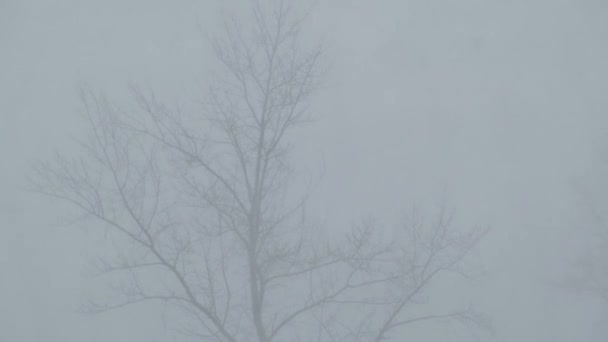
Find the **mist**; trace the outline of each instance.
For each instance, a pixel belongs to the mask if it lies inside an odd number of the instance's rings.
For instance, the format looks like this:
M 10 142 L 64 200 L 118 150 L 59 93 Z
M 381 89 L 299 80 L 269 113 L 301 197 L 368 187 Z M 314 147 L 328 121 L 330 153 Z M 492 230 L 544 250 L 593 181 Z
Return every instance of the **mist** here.
M 355 1 L 338 0 L 327 2 L 294 1 L 298 8 L 311 9 L 302 26 L 304 46 L 323 42 L 323 80 L 307 106 L 311 119 L 288 138 L 293 150 L 289 161 L 304 185 L 309 179 L 314 185 L 306 204 L 306 214 L 331 234 L 342 232 L 361 221 L 371 220 L 379 227 L 398 227 L 415 206 L 432 211 L 446 203 L 457 227 L 484 229 L 485 233 L 465 259 L 473 273 L 465 279 L 441 278 L 428 294 L 430 309 L 467 305 L 491 320 L 491 329 L 485 330 L 449 322 L 422 322 L 389 334 L 390 341 L 605 341 L 608 337 L 606 300 L 587 288 L 579 268 L 604 255 L 598 252 L 598 222 L 587 201 L 590 191 L 601 215 L 605 212 L 605 163 L 608 98 L 608 4 L 598 0 L 560 1 Z M 203 341 L 180 333 L 160 304 L 147 303 L 96 314 L 84 314 L 81 307 L 107 289 L 90 265 L 113 246 L 74 207 L 32 191 L 33 164 L 53 159 L 56 153 L 73 157 L 81 154 L 77 140 L 89 136 L 78 91 L 84 88 L 101 92 L 122 108 L 134 108 L 130 89 L 134 85 L 168 103 L 184 103 L 194 109 L 218 71 L 208 38 L 222 29 L 225 15 L 247 15 L 251 1 L 60 1 L 6 0 L 0 3 L 0 152 L 0 257 L 3 273 L 0 279 L 0 341 Z

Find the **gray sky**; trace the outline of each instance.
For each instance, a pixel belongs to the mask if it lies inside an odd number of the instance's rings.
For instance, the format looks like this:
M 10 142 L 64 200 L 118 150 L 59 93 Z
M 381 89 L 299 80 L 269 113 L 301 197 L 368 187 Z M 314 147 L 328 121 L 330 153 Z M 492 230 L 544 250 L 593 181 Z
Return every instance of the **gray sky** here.
M 477 307 L 491 316 L 497 332 L 490 341 L 606 341 L 608 309 L 592 297 L 566 291 L 556 285 L 587 246 L 586 217 L 578 210 L 574 179 L 593 175 L 592 160 L 605 140 L 608 78 L 608 3 L 600 0 L 529 0 L 393 1 L 334 0 L 319 3 L 311 15 L 311 33 L 327 41 L 331 70 L 313 106 L 314 124 L 303 130 L 295 164 L 314 171 L 322 164 L 326 169 L 321 190 L 315 194 L 316 206 L 331 223 L 346 224 L 369 214 L 391 225 L 415 202 L 431 204 L 445 193 L 460 222 L 493 227 L 477 252 L 488 274 L 465 290 Z M 75 225 L 65 226 L 66 208 L 23 191 L 29 163 L 51 157 L 54 150 L 71 151 L 71 137 L 79 134 L 77 86 L 84 82 L 123 101 L 129 81 L 148 86 L 169 99 L 194 100 L 204 81 L 210 56 L 200 32 L 217 28 L 219 6 L 216 1 L 158 0 L 57 1 L 1 0 L 0 5 L 0 203 L 0 302 L 0 341 L 168 341 L 174 335 L 162 327 L 160 313 L 139 308 L 93 317 L 80 315 L 76 310 L 96 286 L 86 270 L 95 243 Z M 416 327 L 412 333 L 426 341 L 446 341 L 445 331 L 437 328 L 430 334 Z M 238 8 L 245 0 L 222 5 Z M 451 338 L 471 341 L 470 334 Z

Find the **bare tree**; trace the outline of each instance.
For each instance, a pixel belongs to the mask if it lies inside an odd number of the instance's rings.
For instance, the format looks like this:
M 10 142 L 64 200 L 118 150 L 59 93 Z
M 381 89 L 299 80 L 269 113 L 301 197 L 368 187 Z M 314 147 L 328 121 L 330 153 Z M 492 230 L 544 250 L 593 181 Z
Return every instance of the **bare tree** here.
M 123 276 L 117 293 L 108 301 L 91 305 L 93 311 L 104 311 L 146 301 L 160 301 L 177 310 L 190 321 L 179 320 L 180 329 L 205 341 L 384 341 L 409 324 L 425 320 L 448 319 L 479 323 L 479 317 L 469 308 L 443 313 L 418 315 L 407 308 L 421 301 L 429 287 L 441 273 L 457 271 L 466 255 L 477 243 L 483 232 L 477 229 L 462 234 L 452 228 L 449 215 L 443 210 L 429 223 L 416 216 L 393 235 L 381 234 L 371 223 L 360 224 L 344 237 L 327 236 L 301 218 L 305 196 L 295 200 L 293 174 L 289 168 L 290 132 L 306 120 L 307 103 L 318 86 L 321 48 L 302 49 L 300 34 L 301 22 L 287 2 L 281 2 L 269 9 L 257 3 L 253 8 L 253 25 L 244 30 L 236 20 L 226 22 L 225 33 L 211 44 L 225 71 L 210 89 L 199 113 L 164 104 L 152 94 L 133 87 L 132 94 L 139 110 L 125 111 L 95 92 L 84 90 L 81 95 L 90 129 L 90 140 L 83 144 L 85 156 L 74 159 L 59 157 L 58 161 L 40 166 L 36 179 L 41 191 L 74 204 L 84 213 L 103 224 L 116 240 L 115 248 L 101 264 L 103 271 Z

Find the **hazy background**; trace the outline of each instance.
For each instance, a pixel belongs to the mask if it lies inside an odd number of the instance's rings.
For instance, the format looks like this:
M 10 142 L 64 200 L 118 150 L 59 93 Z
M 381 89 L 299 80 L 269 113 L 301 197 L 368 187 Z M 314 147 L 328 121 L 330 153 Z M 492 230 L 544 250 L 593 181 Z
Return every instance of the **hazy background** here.
M 589 219 L 580 204 L 576 182 L 595 177 L 600 183 L 605 176 L 593 165 L 607 145 L 608 75 L 608 3 L 602 0 L 461 0 L 457 1 L 395 0 L 388 1 L 335 0 L 318 2 L 308 22 L 311 36 L 327 41 L 330 73 L 312 108 L 316 122 L 301 133 L 295 164 L 313 171 L 324 165 L 325 173 L 313 207 L 332 224 L 347 224 L 367 215 L 387 224 L 395 223 L 414 202 L 433 204 L 445 193 L 460 223 L 489 225 L 492 229 L 477 253 L 487 273 L 466 290 L 476 308 L 492 316 L 496 332 L 481 341 L 606 341 L 608 337 L 608 308 L 596 298 L 564 289 L 562 283 L 590 244 Z M 70 136 L 79 136 L 77 88 L 84 82 L 123 101 L 130 81 L 149 87 L 166 99 L 196 100 L 202 91 L 210 57 L 203 35 L 218 28 L 221 10 L 245 8 L 247 1 L 159 0 L 54 1 L 0 0 L 0 270 L 0 341 L 180 341 L 162 323 L 161 314 L 140 306 L 97 316 L 83 316 L 76 311 L 96 285 L 88 272 L 87 259 L 94 255 L 95 243 L 77 225 L 67 225 L 65 207 L 24 191 L 28 169 L 33 161 L 50 158 L 56 150 L 68 152 L 74 148 Z M 473 335 L 433 326 L 413 329 L 411 335 L 422 341 L 472 341 Z

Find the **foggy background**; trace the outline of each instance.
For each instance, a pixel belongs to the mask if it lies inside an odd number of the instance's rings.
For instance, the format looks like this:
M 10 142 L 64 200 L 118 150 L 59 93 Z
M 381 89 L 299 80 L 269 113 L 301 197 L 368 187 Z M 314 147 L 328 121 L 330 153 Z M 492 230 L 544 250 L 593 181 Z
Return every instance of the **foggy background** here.
M 323 167 L 322 187 L 315 193 L 312 209 L 332 224 L 346 225 L 368 215 L 390 226 L 414 203 L 435 204 L 444 194 L 460 223 L 492 227 L 476 253 L 486 273 L 465 288 L 475 308 L 491 316 L 495 329 L 494 337 L 479 337 L 483 341 L 606 341 L 608 337 L 608 310 L 598 298 L 566 289 L 562 284 L 594 241 L 589 228 L 592 223 L 580 201 L 577 183 L 606 184 L 598 164 L 608 145 L 605 113 L 608 108 L 608 3 L 600 0 L 468 0 L 452 1 L 394 0 L 390 1 L 336 0 L 318 2 L 305 26 L 312 39 L 322 38 L 328 47 L 330 66 L 324 87 L 315 98 L 312 111 L 315 122 L 299 132 L 294 165 L 314 172 Z M 164 326 L 161 314 L 145 305 L 94 316 L 81 315 L 77 308 L 96 287 L 88 271 L 88 259 L 95 255 L 95 242 L 76 224 L 68 224 L 70 209 L 27 191 L 26 177 L 32 162 L 51 158 L 54 152 L 76 150 L 71 137 L 82 135 L 77 88 L 83 82 L 119 101 L 128 101 L 127 86 L 133 82 L 154 90 L 163 99 L 196 100 L 202 93 L 211 57 L 203 35 L 218 28 L 223 10 L 247 8 L 247 1 L 161 1 L 157 0 L 57 1 L 0 0 L 0 341 L 180 341 L 179 336 Z M 472 341 L 475 336 L 436 325 L 415 326 L 407 336 L 421 341 Z

